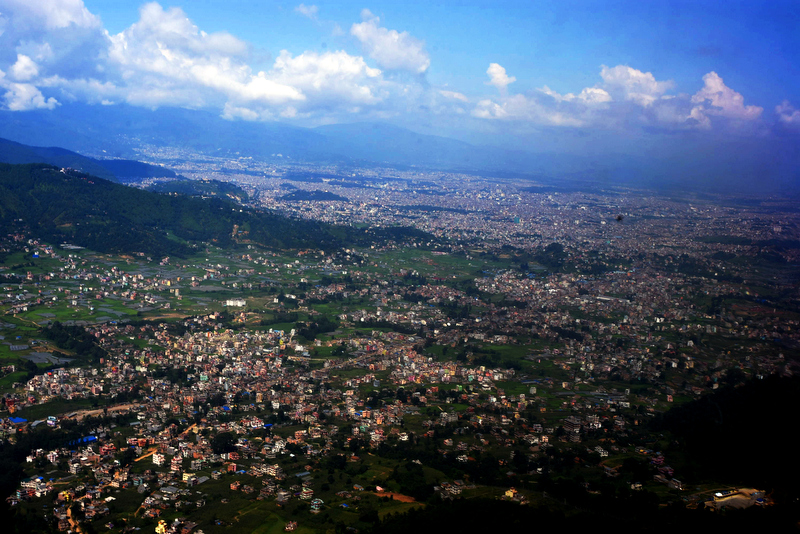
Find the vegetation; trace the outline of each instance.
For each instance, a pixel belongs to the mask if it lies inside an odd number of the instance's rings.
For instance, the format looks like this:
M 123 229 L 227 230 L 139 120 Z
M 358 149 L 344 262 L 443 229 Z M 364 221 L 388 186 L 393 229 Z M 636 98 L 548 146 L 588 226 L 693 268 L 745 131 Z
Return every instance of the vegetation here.
M 380 240 L 423 239 L 427 237 L 423 232 L 405 228 L 388 228 L 365 232 L 347 227 L 337 227 L 321 223 L 290 219 L 277 214 L 247 210 L 220 198 L 205 199 L 163 195 L 124 186 L 84 174 L 36 164 L 15 166 L 0 164 L 0 221 L 7 225 L 20 221 L 39 237 L 52 242 L 67 242 L 102 252 L 128 253 L 136 251 L 157 256 L 187 256 L 192 250 L 190 242 L 210 242 L 223 247 L 245 242 L 279 248 L 305 248 L 330 249 L 347 243 L 364 244 Z M 172 240 L 169 235 L 175 235 L 180 241 Z
M 217 197 L 226 198 L 240 202 L 244 202 L 248 200 L 248 195 L 245 190 L 233 183 L 216 180 L 196 180 L 181 179 L 155 183 L 148 188 L 149 191 L 160 193 L 175 193 L 189 196 L 212 197 Z

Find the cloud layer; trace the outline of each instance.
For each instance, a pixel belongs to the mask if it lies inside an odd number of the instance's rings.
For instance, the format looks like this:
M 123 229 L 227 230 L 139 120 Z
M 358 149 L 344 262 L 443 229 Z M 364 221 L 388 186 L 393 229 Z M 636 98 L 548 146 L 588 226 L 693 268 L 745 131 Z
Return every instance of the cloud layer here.
M 383 102 L 393 94 L 403 92 L 396 82 L 385 80 L 380 69 L 370 66 L 363 57 L 351 55 L 344 51 L 305 52 L 295 56 L 284 49 L 269 70 L 255 71 L 250 67 L 251 53 L 249 44 L 226 32 L 207 33 L 196 26 L 179 7 L 166 9 L 154 2 L 141 6 L 138 21 L 119 34 L 111 35 L 103 29 L 99 19 L 88 11 L 79 0 L 56 0 L 46 3 L 3 0 L 0 21 L 0 83 L 4 107 L 11 110 L 52 109 L 62 102 L 78 100 L 94 103 L 127 103 L 146 107 L 179 106 L 194 108 L 215 107 L 228 117 L 252 120 L 308 115 L 362 112 Z M 377 18 L 371 17 L 354 31 L 379 66 L 423 72 L 429 64 L 422 43 L 407 34 L 379 27 Z M 296 12 L 311 18 L 317 17 L 318 7 L 300 4 Z
M 612 67 L 602 66 L 600 70 L 601 81 L 594 86 L 584 88 L 578 93 L 560 94 L 546 86 L 528 94 L 507 94 L 507 86 L 516 79 L 508 76 L 505 69 L 497 63 L 492 63 L 487 71 L 490 80 L 485 83 L 499 87 L 500 97 L 480 100 L 471 113 L 476 118 L 521 121 L 550 126 L 609 128 L 630 128 L 632 124 L 644 127 L 667 129 L 709 129 L 713 127 L 742 129 L 745 124 L 755 125 L 761 117 L 764 108 L 753 105 L 745 105 L 743 96 L 726 85 L 721 77 L 713 71 L 703 76 L 703 86 L 693 95 L 668 93 L 676 86 L 672 80 L 659 80 L 650 72 L 644 72 L 625 65 Z M 795 121 L 798 114 L 787 101 L 775 110 L 782 122 L 789 123 Z
M 435 118 L 464 117 L 478 125 L 499 121 L 522 125 L 609 130 L 640 129 L 674 131 L 755 131 L 769 119 L 788 128 L 800 128 L 800 111 L 784 100 L 767 119 L 763 108 L 745 100 L 744 96 L 727 85 L 718 72 L 707 72 L 688 93 L 677 92 L 675 82 L 627 65 L 600 66 L 596 84 L 561 94 L 545 85 L 538 89 L 515 93 L 513 89 L 522 84 L 498 62 L 474 66 L 478 90 L 473 93 L 451 87 L 435 87 L 428 82 L 431 60 L 424 41 L 407 32 L 389 28 L 367 8 L 362 11 L 360 21 L 335 37 L 361 50 L 361 55 L 344 50 L 300 51 L 282 50 L 266 69 L 255 70 L 252 46 L 228 32 L 207 33 L 192 22 L 181 8 L 165 8 L 154 2 L 141 6 L 138 20 L 119 34 L 108 34 L 99 18 L 87 10 L 81 0 L 51 0 L 43 3 L 26 0 L 0 0 L 0 105 L 9 110 L 54 109 L 73 100 L 98 104 L 126 103 L 146 107 L 175 106 L 216 109 L 226 118 L 250 120 L 300 119 L 315 122 L 385 118 L 423 114 Z M 320 26 L 318 6 L 301 4 L 294 9 L 296 16 L 312 19 Z
M 422 75 L 429 67 L 430 59 L 424 48 L 424 43 L 405 32 L 400 33 L 380 26 L 380 19 L 367 9 L 363 9 L 362 14 L 363 22 L 352 25 L 350 33 L 361 43 L 363 50 L 383 68 L 390 70 L 403 70 Z

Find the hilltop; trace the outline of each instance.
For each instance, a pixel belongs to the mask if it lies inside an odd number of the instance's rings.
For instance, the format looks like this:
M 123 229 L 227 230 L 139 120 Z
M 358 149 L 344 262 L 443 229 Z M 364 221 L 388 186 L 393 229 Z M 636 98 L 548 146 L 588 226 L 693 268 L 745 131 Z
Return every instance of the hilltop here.
M 31 146 L 0 138 L 0 163 L 14 164 L 43 163 L 75 170 L 113 181 L 136 178 L 169 177 L 173 178 L 177 176 L 175 172 L 164 167 L 127 159 L 106 159 L 102 160 L 84 156 L 78 153 L 59 147 L 43 147 Z

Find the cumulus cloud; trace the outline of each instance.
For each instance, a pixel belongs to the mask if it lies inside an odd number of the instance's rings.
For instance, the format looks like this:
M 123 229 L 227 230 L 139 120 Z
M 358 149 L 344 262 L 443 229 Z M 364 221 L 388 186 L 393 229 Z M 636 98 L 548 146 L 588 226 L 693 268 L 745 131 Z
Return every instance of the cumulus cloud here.
M 423 42 L 407 33 L 384 28 L 380 19 L 368 10 L 362 12 L 362 22 L 353 24 L 349 33 L 362 45 L 364 57 L 340 51 L 281 52 L 269 68 L 252 69 L 252 47 L 228 32 L 207 33 L 195 25 L 180 8 L 164 8 L 154 1 L 141 6 L 138 20 L 117 35 L 108 35 L 99 18 L 88 11 L 81 0 L 50 0 L 44 3 L 27 0 L 0 0 L 0 105 L 10 110 L 52 109 L 64 102 L 81 101 L 99 104 L 126 103 L 150 107 L 171 106 L 218 109 L 225 118 L 246 120 L 303 119 L 307 122 L 334 122 L 356 112 L 362 118 L 385 118 L 422 113 L 432 117 L 465 114 L 481 119 L 577 128 L 616 129 L 643 127 L 670 130 L 740 128 L 745 124 L 757 125 L 764 109 L 744 103 L 744 96 L 726 86 L 721 77 L 711 71 L 703 77 L 703 87 L 694 94 L 670 94 L 675 83 L 626 65 L 602 66 L 596 84 L 561 94 L 547 86 L 524 94 L 509 94 L 515 80 L 499 62 L 488 65 L 486 84 L 498 90 L 494 95 L 471 98 L 449 87 L 430 87 L 422 76 L 431 64 Z M 800 127 L 800 112 L 786 101 L 775 108 L 777 122 Z M 318 7 L 301 3 L 294 11 L 316 21 Z
M 788 100 L 784 100 L 780 105 L 776 106 L 775 111 L 778 116 L 778 118 L 781 123 L 795 127 L 800 127 L 800 111 L 790 104 Z
M 151 3 L 141 7 L 139 21 L 121 33 L 110 37 L 111 43 L 108 51 L 109 67 L 117 70 L 122 81 L 129 89 L 127 101 L 142 105 L 183 105 L 198 107 L 231 101 L 239 105 L 246 102 L 257 102 L 275 105 L 305 99 L 301 91 L 270 79 L 264 72 L 253 73 L 246 62 L 249 52 L 247 44 L 226 32 L 208 34 L 198 29 L 179 8 L 163 9 L 159 4 Z
M 632 101 L 644 107 L 650 106 L 666 92 L 674 86 L 673 81 L 657 81 L 652 73 L 638 70 L 622 64 L 612 68 L 602 65 L 600 74 L 606 89 L 624 100 Z
M 312 20 L 316 20 L 318 12 L 318 7 L 315 5 L 311 5 L 307 6 L 302 3 L 295 8 L 295 13 L 296 12 Z
M 137 22 L 116 35 L 106 33 L 98 18 L 88 12 L 79 0 L 57 0 L 47 3 L 33 3 L 14 0 L 0 0 L 14 8 L 0 14 L 0 65 L 5 71 L 0 79 L 0 98 L 6 109 L 20 110 L 55 107 L 60 102 L 77 100 L 100 104 L 127 103 L 154 108 L 159 106 L 208 107 L 220 109 L 224 117 L 250 120 L 307 117 L 345 113 L 378 112 L 377 105 L 403 101 L 418 95 L 409 84 L 385 79 L 381 69 L 370 67 L 363 57 L 351 55 L 343 51 L 291 53 L 284 50 L 269 69 L 255 71 L 250 67 L 251 49 L 247 43 L 226 32 L 207 33 L 196 26 L 180 8 L 165 8 L 154 2 L 142 5 Z M 380 63 L 421 72 L 428 67 L 422 43 L 404 33 L 400 34 L 379 27 L 377 18 L 369 15 L 363 33 Z M 307 16 L 317 15 L 316 7 L 302 4 L 296 10 Z M 394 48 L 383 42 L 388 37 L 394 40 Z
M 509 77 L 506 72 L 505 68 L 497 63 L 491 63 L 486 72 L 489 76 L 491 80 L 486 84 L 496 86 L 501 93 L 501 94 L 505 94 L 508 85 L 516 81 L 516 77 Z
M 32 59 L 27 56 L 22 54 L 18 54 L 16 63 L 11 67 L 10 72 L 11 74 L 16 80 L 21 82 L 28 81 L 32 78 L 38 76 L 39 70 L 37 64 Z
M 58 89 L 66 101 L 83 101 L 94 104 L 98 103 L 108 105 L 126 100 L 127 88 L 120 87 L 109 81 L 102 81 L 92 78 L 73 78 L 67 79 L 57 75 L 43 78 L 37 82 L 40 87 Z
M 68 69 L 80 69 L 84 71 L 96 69 L 99 52 L 107 46 L 107 38 L 99 18 L 89 12 L 80 0 L 54 0 L 46 2 L 33 2 L 26 0 L 2 0 L 0 11 L 0 65 L 9 66 L 18 60 L 20 54 L 37 63 L 39 73 L 62 74 Z
M 29 0 L 3 0 L 3 8 L 13 13 L 15 26 L 21 26 L 36 25 L 48 30 L 53 29 L 73 27 L 92 28 L 101 28 L 100 18 L 89 12 L 81 0 L 49 0 L 45 2 L 33 2 Z
M 744 106 L 744 98 L 741 94 L 726 86 L 721 78 L 717 73 L 712 71 L 703 76 L 704 87 L 691 97 L 691 102 L 696 105 L 691 109 L 691 116 L 707 127 L 710 123 L 709 116 L 719 116 L 727 118 L 748 121 L 756 119 L 761 115 L 763 108 L 753 105 Z
M 513 80 L 499 64 L 493 64 L 487 72 L 492 80 L 488 83 L 501 89 L 500 99 L 481 99 L 473 110 L 473 116 L 486 119 L 522 120 L 536 124 L 606 129 L 642 127 L 670 130 L 680 130 L 722 128 L 740 128 L 741 123 L 758 119 L 763 109 L 757 106 L 745 106 L 743 96 L 726 86 L 718 75 L 712 71 L 703 77 L 704 87 L 693 96 L 682 94 L 675 95 L 667 94 L 674 86 L 674 82 L 657 80 L 653 74 L 624 65 L 612 67 L 602 66 L 600 73 L 601 82 L 592 87 L 587 87 L 576 93 L 561 94 L 545 86 L 528 95 L 507 95 L 505 91 Z M 786 103 L 775 110 L 782 122 L 800 121 L 800 113 Z
M 577 95 L 570 93 L 563 95 L 551 90 L 547 85 L 538 90 L 559 102 L 580 102 L 589 105 L 597 105 L 606 103 L 612 101 L 612 98 L 608 92 L 601 88 L 594 87 L 590 88 L 585 88 Z
M 485 99 L 479 101 L 473 110 L 472 115 L 479 118 L 524 121 L 542 125 L 570 127 L 582 127 L 598 122 L 599 113 L 608 108 L 608 103 L 612 101 L 611 94 L 599 87 L 584 88 L 577 94 L 572 93 L 560 94 L 546 86 L 530 94 L 507 95 L 507 86 L 516 81 L 516 77 L 510 77 L 502 66 L 493 62 L 486 71 L 490 78 L 487 84 L 497 87 L 500 92 L 499 100 Z
M 350 32 L 360 43 L 367 55 L 376 61 L 380 67 L 390 70 L 402 70 L 420 74 L 426 72 L 430 65 L 430 60 L 425 48 L 424 42 L 412 36 L 407 32 L 399 32 L 379 26 L 381 20 L 367 9 L 363 9 L 362 14 L 363 22 L 353 24 Z
M 353 104 L 374 104 L 382 98 L 378 93 L 380 83 L 381 70 L 368 67 L 363 58 L 350 55 L 343 51 L 330 52 L 322 54 L 308 52 L 293 57 L 289 52 L 284 50 L 275 61 L 271 74 L 274 79 L 280 83 L 295 87 L 314 98 L 316 102 L 323 101 L 327 103 L 338 102 Z
M 209 34 L 200 30 L 192 23 L 181 9 L 175 7 L 165 10 L 158 3 L 149 3 L 141 7 L 139 20 L 120 34 L 111 37 L 112 43 L 110 54 L 111 59 L 123 65 L 143 64 L 155 59 L 163 67 L 162 60 L 175 61 L 238 59 L 246 57 L 248 50 L 247 44 L 226 32 L 220 32 Z
M 25 111 L 37 109 L 53 109 L 60 104 L 55 98 L 45 98 L 43 94 L 33 84 L 22 83 L 6 82 L 4 71 L 0 71 L 0 87 L 7 89 L 3 96 L 6 107 L 12 111 Z

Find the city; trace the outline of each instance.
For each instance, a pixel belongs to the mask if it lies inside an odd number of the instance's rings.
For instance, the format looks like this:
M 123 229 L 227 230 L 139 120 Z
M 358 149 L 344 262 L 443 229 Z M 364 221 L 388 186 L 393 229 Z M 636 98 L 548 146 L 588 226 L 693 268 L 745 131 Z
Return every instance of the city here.
M 775 488 L 730 485 L 686 469 L 686 458 L 670 458 L 671 445 L 653 436 L 653 426 L 670 408 L 749 381 L 796 373 L 798 220 L 790 205 L 769 199 L 656 197 L 649 191 L 537 192 L 538 184 L 447 173 L 358 169 L 344 177 L 332 167 L 315 170 L 331 178 L 308 182 L 308 166 L 252 167 L 273 177 L 221 173 L 205 164 L 179 172 L 198 181 L 224 179 L 246 191 L 251 205 L 280 210 L 288 216 L 349 225 L 413 225 L 430 237 L 354 248 L 284 251 L 262 249 L 239 230 L 233 250 L 209 244 L 194 258 L 107 255 L 69 245 L 51 245 L 19 232 L 5 237 L 2 273 L 4 360 L 29 363 L 5 365 L 3 438 L 13 444 L 23 435 L 61 429 L 86 434 L 70 445 L 28 451 L 24 480 L 9 498 L 12 508 L 50 501 L 40 519 L 61 530 L 146 526 L 212 532 L 236 524 L 238 517 L 205 510 L 215 501 L 270 503 L 258 517 L 280 517 L 287 528 L 364 528 L 374 513 L 407 511 L 417 503 L 490 496 L 540 506 L 559 489 L 553 478 L 563 471 L 563 455 L 574 455 L 587 495 L 616 486 L 617 500 L 637 493 L 692 508 L 768 505 Z M 349 200 L 280 201 L 288 186 L 345 194 Z M 87 343 L 96 348 L 78 361 Z
M 351 534 L 574 532 L 629 534 L 797 532 L 800 525 L 800 468 L 791 423 L 800 399 L 800 35 L 800 3 L 790 0 L 734 2 L 620 1 L 317 2 L 106 0 L 0 0 L 0 521 L 8 533 Z

